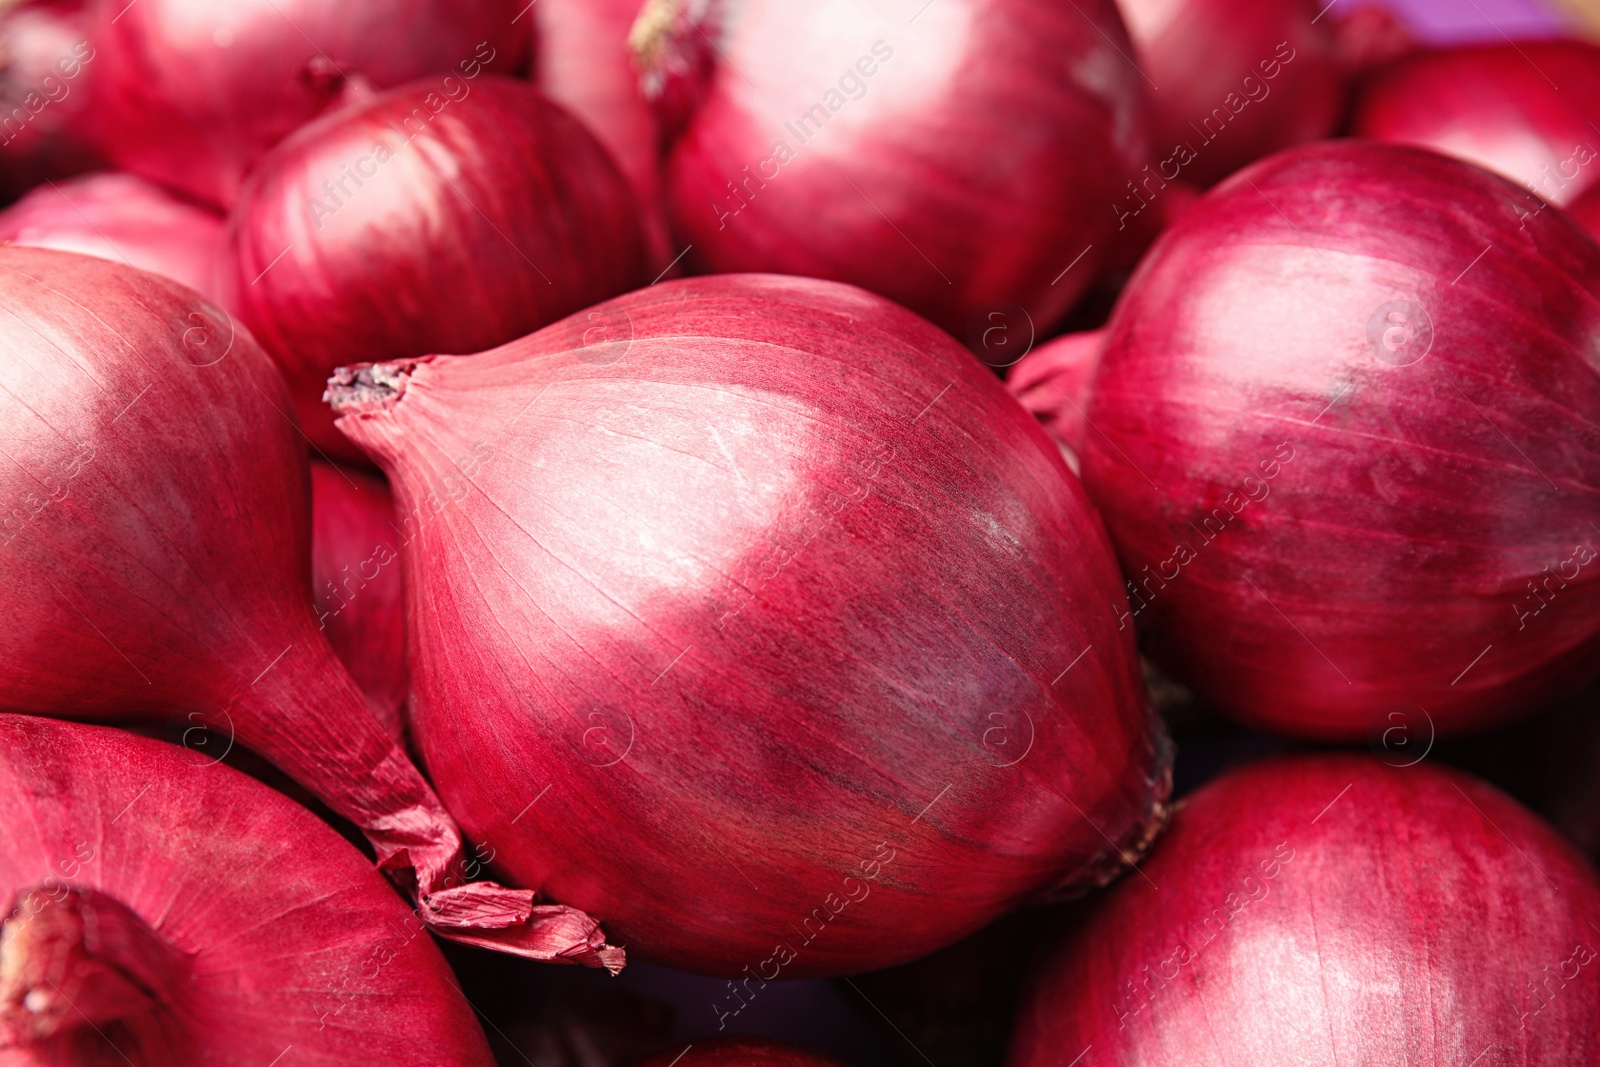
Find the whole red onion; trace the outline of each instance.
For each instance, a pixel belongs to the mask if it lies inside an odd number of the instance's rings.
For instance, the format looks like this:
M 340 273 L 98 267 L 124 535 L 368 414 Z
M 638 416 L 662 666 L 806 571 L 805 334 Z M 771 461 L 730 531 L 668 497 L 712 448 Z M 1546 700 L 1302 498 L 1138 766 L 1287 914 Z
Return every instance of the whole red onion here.
M 680 1052 L 669 1052 L 651 1059 L 640 1067 L 670 1067 L 674 1063 L 681 1067 L 839 1067 L 836 1061 L 823 1055 L 780 1042 L 750 1037 L 730 1037 L 695 1042 Z
M 1420 53 L 1372 73 L 1357 97 L 1350 131 L 1357 137 L 1430 147 L 1504 175 L 1551 203 L 1565 206 L 1600 178 L 1600 45 L 1572 40 L 1469 46 Z
M 0 1063 L 185 1067 L 196 1063 L 263 1067 L 279 1056 L 284 1062 L 443 1065 L 491 1065 L 483 1033 L 444 960 L 421 926 L 363 857 L 305 809 L 228 767 L 199 760 L 193 751 L 98 727 L 3 714 L 0 718 L 0 904 L 7 908 L 0 940 Z
M 312 507 L 311 558 L 313 601 L 319 624 L 336 654 L 365 694 L 390 735 L 399 739 L 404 733 L 402 711 L 407 689 L 400 569 L 392 497 L 384 480 L 370 473 L 314 460 L 311 464 Z
M 1011 1067 L 1066 1067 L 1076 1060 L 1108 1067 L 1221 1067 L 1226 1064 L 1409 1064 L 1415 1067 L 1515 1064 L 1537 1067 L 1600 1062 L 1600 932 L 1600 882 L 1574 851 L 1541 821 L 1495 789 L 1459 773 L 1423 765 L 1397 769 L 1368 757 L 1327 755 L 1271 761 L 1231 772 L 1183 802 L 1141 877 L 1125 879 L 1098 901 L 1048 964 L 1020 1016 Z
M 687 260 L 705 271 L 780 271 L 855 283 L 899 302 L 962 337 L 987 314 L 1015 308 L 1045 331 L 1084 293 L 1120 237 L 1114 206 L 1147 157 L 1142 85 L 1112 0 L 1063 5 L 1049 0 L 948 0 L 922 5 L 886 0 L 838 0 L 806 6 L 777 0 L 745 0 L 720 6 L 722 17 L 690 35 L 661 19 L 655 41 L 642 21 L 635 45 L 658 66 L 671 64 L 673 39 L 696 44 L 707 33 L 719 55 L 712 79 L 668 161 L 667 192 L 670 221 L 692 248 Z M 657 0 L 656 6 L 676 10 L 677 0 Z
M 1054 439 L 1070 453 L 1069 463 L 1076 465 L 1076 457 L 1083 447 L 1085 409 L 1088 404 L 1088 391 L 1104 347 L 1106 331 L 1102 328 L 1064 335 L 1029 352 L 1011 370 L 1006 379 L 1007 388 L 1027 410 L 1034 414 Z
M 521 0 L 402 0 L 380 4 L 331 0 L 140 0 L 136 3 L 98 3 L 90 41 L 96 54 L 94 119 L 99 145 L 117 166 L 223 206 L 231 205 L 248 170 L 267 149 L 335 103 L 353 83 L 390 87 L 427 75 L 449 76 L 456 84 L 486 69 L 513 75 L 525 67 L 531 39 Z
M 1126 189 L 1118 190 L 1119 214 L 1138 215 L 1175 180 L 1199 186 L 1211 185 L 1247 163 L 1280 149 L 1329 135 L 1343 115 L 1348 75 L 1338 55 L 1334 20 L 1318 18 L 1325 5 L 1314 0 L 1116 0 L 1136 52 L 1151 103 L 1153 163 Z
M 216 270 L 223 237 L 223 220 L 213 212 L 181 200 L 135 176 L 119 173 L 100 173 L 38 187 L 14 205 L 0 213 L 0 240 L 30 247 L 49 248 L 95 256 L 164 275 L 208 296 L 214 295 Z
M 308 436 L 329 453 L 357 458 L 362 454 L 337 432 L 320 397 L 329 373 L 343 363 L 447 352 L 471 352 L 500 344 L 646 281 L 637 209 L 628 187 L 604 149 L 580 124 L 526 83 L 487 74 L 445 90 L 440 79 L 421 80 L 332 114 L 298 131 L 264 159 L 245 185 L 231 220 L 224 274 L 228 301 L 284 371 Z
M 390 474 L 403 532 L 413 731 L 438 788 L 469 832 L 496 846 L 494 866 L 587 909 L 636 950 L 675 966 L 740 977 L 743 998 L 775 978 L 866 970 L 918 956 L 977 928 L 1023 898 L 1106 879 L 1136 856 L 1157 827 L 1168 781 L 1166 736 L 1146 705 L 1129 628 L 1118 633 L 1112 606 L 1124 599 L 1099 523 L 1049 440 L 986 368 L 934 327 L 880 298 L 836 283 L 772 276 L 716 276 L 661 284 L 617 299 L 492 352 L 342 369 L 329 390 L 343 429 Z
M 318 629 L 309 594 L 308 474 L 284 387 L 266 355 L 218 307 L 169 280 L 94 258 L 16 247 L 0 249 L 0 429 L 9 463 L 0 474 L 0 614 L 0 710 L 112 722 L 155 716 L 188 723 L 223 751 L 236 740 L 277 765 L 368 836 L 381 866 L 415 891 L 425 920 L 449 936 L 533 954 L 614 963 L 591 920 L 567 908 L 532 908 L 530 893 L 483 883 L 459 884 L 482 864 L 464 859 L 458 830 L 399 746 L 386 734 Z
M 90 95 L 86 85 L 95 54 L 86 39 L 87 21 L 85 0 L 17 0 L 0 6 L 0 199 L 11 200 L 35 184 L 87 170 L 99 164 L 100 157 L 87 136 L 86 119 Z
M 1302 736 L 1355 739 L 1419 708 L 1446 732 L 1524 712 L 1596 672 L 1600 642 L 1600 394 L 1600 249 L 1565 218 L 1498 177 L 1428 151 L 1360 142 L 1335 142 L 1278 153 L 1217 188 L 1159 240 L 1120 298 L 1090 395 L 1082 458 L 1084 484 L 1105 518 L 1129 579 L 1133 617 L 1149 637 L 1148 652 L 1216 706 L 1253 723 Z

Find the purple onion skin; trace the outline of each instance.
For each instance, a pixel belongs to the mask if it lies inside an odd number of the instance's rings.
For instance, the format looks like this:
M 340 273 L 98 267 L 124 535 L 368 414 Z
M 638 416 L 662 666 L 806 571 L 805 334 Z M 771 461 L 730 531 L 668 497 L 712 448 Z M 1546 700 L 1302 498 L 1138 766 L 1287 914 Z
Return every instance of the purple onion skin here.
M 1336 142 L 1287 151 L 1254 165 L 1214 191 L 1157 243 L 1121 297 L 1091 394 L 1083 462 L 1084 483 L 1105 517 L 1131 585 L 1133 613 L 1154 658 L 1220 708 L 1252 724 L 1303 736 L 1352 740 L 1386 729 L 1388 715 L 1425 713 L 1439 731 L 1455 731 L 1514 716 L 1595 674 L 1600 633 L 1600 375 L 1600 250 L 1567 217 L 1499 178 L 1429 151 L 1359 142 Z
M 1465 775 L 1428 766 L 1395 767 L 1366 756 L 1324 755 L 1271 761 L 1230 772 L 1184 801 L 1146 866 L 1099 898 L 1043 971 L 1020 1016 L 1009 1067 L 1066 1067 L 1075 1062 L 1111 1067 L 1236 1067 L 1243 1064 L 1349 1065 L 1565 1067 L 1600 1062 L 1600 886 L 1592 869 L 1549 827 L 1494 788 Z

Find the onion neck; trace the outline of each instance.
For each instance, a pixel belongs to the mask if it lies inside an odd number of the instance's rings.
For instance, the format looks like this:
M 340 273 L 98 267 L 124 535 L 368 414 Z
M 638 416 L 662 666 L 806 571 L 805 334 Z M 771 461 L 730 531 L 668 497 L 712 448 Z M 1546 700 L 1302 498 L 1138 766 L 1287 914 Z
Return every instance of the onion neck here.
M 72 887 L 52 880 L 19 893 L 0 933 L 0 1048 L 26 1046 L 62 1052 L 67 1063 L 131 1062 L 153 1066 L 185 1063 L 181 999 L 193 974 L 188 957 L 119 900 L 95 889 Z

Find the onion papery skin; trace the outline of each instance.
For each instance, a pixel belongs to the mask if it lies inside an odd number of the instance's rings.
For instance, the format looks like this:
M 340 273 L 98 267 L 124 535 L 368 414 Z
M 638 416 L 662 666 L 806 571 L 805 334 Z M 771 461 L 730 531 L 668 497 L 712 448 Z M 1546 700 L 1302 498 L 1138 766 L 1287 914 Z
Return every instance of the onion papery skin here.
M 224 208 L 231 207 L 246 174 L 263 153 L 296 129 L 339 102 L 352 87 L 390 88 L 429 75 L 459 86 L 485 70 L 515 76 L 527 65 L 531 40 L 526 21 L 514 21 L 523 5 L 513 0 L 410 0 L 378 5 L 334 0 L 237 0 L 222 6 L 210 0 L 141 0 L 135 5 L 98 4 L 89 40 L 96 54 L 93 130 L 98 145 L 115 165 Z
M 0 9 L 0 201 L 10 201 L 38 183 L 90 170 L 102 162 L 89 138 L 85 121 L 91 93 L 87 87 L 95 55 L 87 39 L 87 4 L 78 0 L 22 0 Z
M 1041 333 L 1056 323 L 1114 256 L 1119 233 L 1114 206 L 1147 158 L 1143 88 L 1111 0 L 1062 5 L 1040 0 L 958 0 L 925 8 L 884 0 L 797 5 L 776 0 L 743 0 L 711 28 L 721 57 L 697 109 L 669 156 L 666 178 L 669 218 L 681 241 L 693 246 L 685 261 L 703 271 L 768 271 L 847 281 L 893 299 L 964 339 L 989 313 L 1023 310 Z
M 1356 99 L 1350 128 L 1353 136 L 1430 148 L 1497 172 L 1554 204 L 1567 205 L 1600 178 L 1600 45 L 1573 40 L 1472 46 L 1421 52 L 1375 71 L 1366 79 Z
M 1116 0 L 1145 76 L 1151 111 L 1153 165 L 1135 180 L 1135 191 L 1122 190 L 1117 202 L 1128 211 L 1138 212 L 1174 179 L 1204 188 L 1271 152 L 1330 135 L 1344 114 L 1349 76 L 1340 58 L 1332 19 L 1316 21 L 1323 4 L 1300 0 Z
M 192 1064 L 265 1065 L 291 1045 L 301 1063 L 330 1065 L 366 1062 L 425 1065 L 492 1065 L 487 1044 L 442 955 L 387 883 L 356 850 L 303 808 L 226 766 L 212 766 L 194 751 L 100 727 L 3 714 L 0 723 L 0 902 L 6 909 L 6 940 L 0 948 L 0 1025 L 37 1025 L 51 1013 L 23 1007 L 42 998 L 64 1017 L 53 1033 L 0 1051 L 0 1062 L 186 1067 Z M 88 932 L 84 964 L 47 968 L 32 986 L 12 980 L 32 951 L 71 943 L 38 936 L 72 894 L 105 894 L 138 917 L 131 925 L 159 947 L 134 955 L 105 929 Z M 121 1013 L 95 990 L 95 962 L 168 994 L 140 1012 Z M 58 1003 L 63 995 L 94 1024 Z
M 1054 447 L 987 368 L 926 321 L 857 288 L 805 278 L 730 275 L 672 281 L 617 299 L 491 353 L 343 369 L 329 389 L 342 426 L 389 473 L 401 524 L 412 679 L 411 725 L 427 766 L 454 814 L 497 850 L 493 865 L 605 918 L 608 931 L 645 955 L 684 969 L 764 979 L 867 970 L 921 955 L 980 926 L 1025 897 L 1109 879 L 1154 833 L 1168 786 L 1169 745 L 1141 690 L 1130 628 L 1118 632 L 1112 605 L 1124 599 L 1100 526 Z M 603 323 L 617 341 L 581 347 Z
M 1034 415 L 1057 442 L 1070 452 L 1073 466 L 1083 446 L 1085 410 L 1088 404 L 1088 391 L 1105 344 L 1105 329 L 1066 334 L 1031 351 L 1019 361 L 1006 378 L 1007 388 L 1025 409 Z
M 1394 713 L 1451 733 L 1526 712 L 1596 673 L 1600 616 L 1600 250 L 1568 220 L 1498 177 L 1423 149 L 1333 141 L 1276 154 L 1220 186 L 1156 244 L 1120 298 L 1090 395 L 1081 474 L 1117 545 L 1148 654 L 1217 707 L 1248 722 L 1298 736 L 1354 740 L 1386 730 Z
M 536 83 L 549 99 L 566 108 L 586 126 L 606 148 L 631 185 L 639 203 L 654 273 L 669 264 L 674 255 L 666 228 L 661 195 L 661 140 L 653 109 L 640 87 L 640 77 L 629 42 L 629 32 L 640 9 L 640 0 L 543 0 L 533 11 L 538 20 Z
M 466 881 L 476 870 L 463 854 L 459 831 L 405 753 L 384 730 L 319 630 L 310 597 L 309 474 L 284 387 L 269 358 L 222 309 L 172 281 L 95 258 L 12 246 L 0 251 L 0 418 L 8 464 L 0 473 L 0 615 L 0 711 L 109 722 L 162 718 L 193 730 L 195 746 L 218 759 L 235 743 L 255 750 L 363 831 L 383 868 L 416 897 L 425 920 L 442 934 L 540 958 L 616 963 L 592 922 L 569 909 L 533 904 L 531 892 Z
M 1326 755 L 1271 761 L 1231 772 L 1183 801 L 1140 878 L 1125 879 L 1095 903 L 1045 967 L 1020 1014 L 1010 1067 L 1065 1067 L 1090 1044 L 1094 1062 L 1112 1067 L 1222 1067 L 1227 1064 L 1409 1064 L 1416 1067 L 1501 1063 L 1539 1067 L 1596 1062 L 1600 1052 L 1600 986 L 1594 974 L 1600 940 L 1592 924 L 1600 908 L 1600 887 L 1592 870 L 1553 830 L 1497 790 L 1458 772 L 1421 765 L 1396 768 L 1366 756 Z
M 405 731 L 402 712 L 407 690 L 401 577 L 392 496 L 384 479 L 366 471 L 311 461 L 312 510 L 311 557 L 313 602 L 320 626 L 333 649 L 367 697 L 390 736 L 400 739 Z
M 637 207 L 630 190 L 603 147 L 573 118 L 526 83 L 485 75 L 464 85 L 459 101 L 440 96 L 437 79 L 412 83 L 310 124 L 277 147 L 251 176 L 230 221 L 226 284 L 229 303 L 285 372 L 303 425 L 312 441 L 332 456 L 359 459 L 362 453 L 337 433 L 321 396 L 329 374 L 341 364 L 445 352 L 473 352 L 510 341 L 565 315 L 646 282 Z
M 732 1037 L 698 1041 L 675 1057 L 670 1053 L 652 1058 L 640 1067 L 668 1067 L 675 1062 L 681 1067 L 839 1067 L 837 1060 L 781 1042 L 749 1037 Z
M 219 214 L 177 198 L 136 176 L 120 173 L 98 173 L 39 187 L 0 214 L 0 241 L 95 256 L 166 276 L 209 297 L 215 297 L 217 265 L 222 248 L 224 221 Z

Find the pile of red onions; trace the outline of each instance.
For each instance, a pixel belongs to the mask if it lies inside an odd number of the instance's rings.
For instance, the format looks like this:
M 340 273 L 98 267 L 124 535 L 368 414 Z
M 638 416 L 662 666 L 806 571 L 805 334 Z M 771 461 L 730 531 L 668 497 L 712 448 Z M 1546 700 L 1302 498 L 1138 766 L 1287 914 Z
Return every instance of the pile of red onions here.
M 691 249 L 685 261 L 711 271 L 773 271 L 850 282 L 887 296 L 964 338 L 989 314 L 1009 314 L 1042 330 L 1059 319 L 1090 284 L 1122 238 L 1113 208 L 1146 161 L 1145 103 L 1125 32 L 1111 0 L 946 0 L 923 6 L 880 0 L 803 5 L 777 0 L 711 5 L 707 22 L 686 32 L 670 17 L 681 10 L 676 0 L 657 0 L 642 13 L 634 44 L 653 69 L 696 68 L 683 51 L 713 46 L 717 60 L 702 93 L 675 92 L 699 102 L 667 161 L 667 196 L 672 225 Z
M 284 388 L 265 353 L 214 304 L 166 279 L 97 259 L 44 250 L 0 248 L 0 415 L 9 463 L 0 474 L 0 610 L 0 710 L 104 721 L 160 716 L 207 731 L 221 750 L 236 741 L 271 761 L 365 833 L 383 867 L 414 892 L 425 921 L 448 936 L 534 955 L 619 965 L 590 919 L 568 908 L 532 905 L 532 893 L 475 882 L 456 827 L 319 633 L 307 586 L 310 571 L 307 463 Z
M 86 126 L 90 97 L 88 87 L 96 53 L 86 39 L 87 21 L 85 0 L 18 0 L 0 6 L 0 199 L 9 200 L 41 182 L 94 168 L 100 158 L 90 142 Z
M 1140 878 L 1126 879 L 1096 903 L 1045 969 L 1019 1020 L 1011 1067 L 1065 1067 L 1079 1059 L 1108 1067 L 1193 1067 L 1197 1065 L 1378 1063 L 1436 1067 L 1512 1063 L 1532 1065 L 1594 1063 L 1600 1056 L 1600 986 L 1592 970 L 1600 964 L 1600 881 L 1574 850 L 1538 819 L 1494 789 L 1460 774 L 1424 765 L 1401 769 L 1362 756 L 1319 756 L 1263 763 L 1225 775 L 1186 800 Z
M 696 1042 L 675 1056 L 669 1053 L 651 1059 L 643 1067 L 733 1067 L 838 1067 L 836 1060 L 789 1045 L 764 1039 L 738 1037 Z
M 474 1066 L 492 1063 L 482 1032 L 440 953 L 422 927 L 365 859 L 308 811 L 230 768 L 210 765 L 189 750 L 98 727 L 0 714 L 0 1009 L 0 1059 L 8 1063 L 182 1067 L 198 1063 L 267 1065 L 291 1049 L 300 1062 Z
M 646 282 L 638 209 L 629 187 L 602 146 L 577 121 L 526 83 L 485 73 L 478 78 L 426 78 L 342 109 L 300 129 L 266 157 L 243 188 L 231 220 L 224 272 L 226 300 L 285 371 L 303 427 L 315 444 L 334 455 L 360 456 L 335 430 L 320 397 L 328 376 L 340 364 L 448 352 L 470 352 L 504 343 L 588 305 Z
M 1375 72 L 1366 82 L 1356 102 L 1351 128 L 1355 136 L 1428 147 L 1500 173 L 1551 203 L 1565 206 L 1600 179 L 1600 45 L 1572 40 L 1485 45 L 1419 53 Z
M 223 234 L 223 220 L 213 212 L 178 199 L 142 179 L 123 173 L 100 173 L 39 187 L 0 214 L 0 240 L 29 247 L 50 248 L 112 260 L 169 277 L 203 294 L 212 295 Z
M 495 869 L 589 911 L 630 948 L 672 965 L 740 978 L 718 1015 L 735 1013 L 770 980 L 884 967 L 942 946 L 1029 897 L 1104 881 L 1138 855 L 1159 824 L 1167 787 L 1167 744 L 1143 692 L 1115 565 L 1097 519 L 1051 442 L 984 365 L 931 325 L 878 297 L 837 283 L 769 276 L 720 276 L 667 283 L 612 301 L 495 351 L 343 369 L 329 388 L 341 425 L 391 476 L 402 534 L 414 735 L 440 793 L 474 839 L 493 844 Z
M 93 122 L 100 147 L 117 166 L 223 206 L 231 205 L 249 168 L 268 148 L 363 84 L 386 89 L 428 74 L 470 79 L 485 70 L 515 75 L 525 66 L 533 37 L 519 0 L 406 0 L 398 5 L 329 0 L 140 0 L 133 4 L 98 3 L 89 42 L 95 53 Z
M 1441 732 L 1506 718 L 1576 685 L 1600 669 L 1600 375 L 1600 249 L 1557 211 L 1539 211 L 1524 191 L 1488 173 L 1427 151 L 1356 141 L 1293 149 L 1258 163 L 1217 188 L 1156 243 L 1120 298 L 1089 398 L 1082 456 L 1084 484 L 1104 517 L 1124 565 L 1132 619 L 1148 637 L 1147 652 L 1220 708 L 1279 732 L 1351 740 L 1383 730 L 1391 713 L 1425 714 Z

